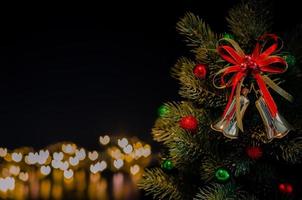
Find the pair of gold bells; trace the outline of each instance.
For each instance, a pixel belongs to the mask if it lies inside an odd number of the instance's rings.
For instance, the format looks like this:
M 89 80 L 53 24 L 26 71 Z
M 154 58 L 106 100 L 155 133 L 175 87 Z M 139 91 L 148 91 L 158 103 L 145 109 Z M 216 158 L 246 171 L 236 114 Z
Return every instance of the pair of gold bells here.
M 292 126 L 285 120 L 279 112 L 274 117 L 270 114 L 269 109 L 263 97 L 261 95 L 255 103 L 258 110 L 263 121 L 266 133 L 267 140 L 270 141 L 276 138 L 281 138 L 285 136 L 289 131 L 293 130 Z M 238 138 L 239 130 L 238 122 L 236 118 L 236 98 L 233 98 L 232 102 L 229 108 L 221 118 L 215 123 L 211 125 L 212 129 L 223 133 L 223 135 L 229 138 L 234 139 Z M 249 92 L 248 88 L 243 88 L 239 99 L 240 103 L 240 114 L 243 118 L 245 111 L 250 103 L 250 100 L 246 97 Z

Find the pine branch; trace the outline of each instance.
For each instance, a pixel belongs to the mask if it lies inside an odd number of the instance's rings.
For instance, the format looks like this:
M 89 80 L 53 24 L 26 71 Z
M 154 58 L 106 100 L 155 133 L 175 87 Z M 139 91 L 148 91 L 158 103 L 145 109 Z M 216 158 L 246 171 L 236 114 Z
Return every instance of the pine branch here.
M 235 36 L 237 41 L 241 44 L 241 46 L 247 50 L 250 50 L 254 44 L 253 40 L 254 41 L 260 36 L 271 29 L 271 14 L 269 10 L 269 6 L 263 1 L 246 0 L 242 0 L 241 4 L 230 9 L 228 17 L 226 18 L 228 23 L 229 23 L 229 27 Z
M 222 164 L 221 160 L 217 157 L 216 157 L 214 152 L 210 152 L 212 153 L 204 157 L 204 161 L 201 163 L 200 172 L 201 178 L 206 182 L 208 182 L 214 178 L 215 171 L 220 167 L 224 165 Z
M 208 118 L 205 112 L 201 109 L 194 108 L 192 104 L 187 102 L 175 103 L 166 103 L 165 105 L 169 111 L 166 115 L 158 119 L 152 131 L 153 137 L 155 141 L 161 142 L 167 147 L 168 151 L 167 157 L 172 160 L 176 168 L 183 168 L 188 165 L 192 163 L 199 158 L 208 149 L 209 143 L 209 136 L 208 132 L 209 128 L 209 123 Z M 195 134 L 188 132 L 179 126 L 179 120 L 183 117 L 190 115 L 195 116 L 199 123 L 198 128 Z
M 236 163 L 236 168 L 234 174 L 235 177 L 237 177 L 245 175 L 249 173 L 250 173 L 250 165 L 253 163 L 249 160 L 238 160 Z
M 207 49 L 203 47 L 201 47 L 194 50 L 194 52 L 196 56 L 196 62 L 199 63 L 207 64 L 207 79 L 209 83 L 212 81 L 214 75 L 221 69 L 225 67 L 225 63 L 224 62 L 220 62 L 222 61 L 220 56 L 215 49 L 215 51 L 210 51 Z M 210 55 L 212 56 L 209 56 Z
M 164 199 L 178 200 L 182 200 L 182 194 L 178 191 L 177 184 L 173 179 L 172 177 L 168 177 L 160 168 L 156 168 L 154 169 L 150 169 L 145 171 L 143 177 L 138 185 L 139 189 L 144 189 L 147 193 L 147 195 L 153 195 L 153 198 L 161 200 Z
M 195 54 L 196 61 L 198 61 L 200 63 L 208 64 L 208 65 L 216 63 L 220 58 L 220 55 L 217 53 L 216 48 L 209 49 L 209 48 L 202 46 L 193 50 L 193 51 Z M 220 39 L 223 36 L 219 36 Z
M 182 102 L 178 103 L 174 102 L 164 104 L 166 105 L 169 112 L 163 117 L 158 118 L 153 129 L 152 130 L 152 134 L 155 141 L 162 142 L 165 144 L 170 143 L 174 141 L 174 137 L 177 133 L 181 131 L 180 127 L 179 126 L 179 121 L 183 116 L 192 115 L 196 117 L 201 125 L 205 119 L 204 116 L 204 111 L 201 109 L 194 108 L 192 104 L 188 102 Z
M 206 106 L 213 107 L 218 107 L 222 105 L 224 105 L 226 100 L 224 96 L 220 94 L 216 94 L 213 89 L 211 80 L 207 79 L 201 80 L 195 77 L 193 73 L 193 68 L 194 70 L 195 63 L 186 58 L 182 58 L 178 60 L 178 61 L 172 69 L 172 76 L 178 80 L 180 81 L 181 87 L 179 93 L 182 97 L 186 98 L 198 103 L 199 104 L 205 104 Z
M 177 168 L 187 169 L 188 165 L 190 165 L 200 158 L 203 154 L 208 148 L 206 148 L 210 145 L 208 143 L 208 139 L 201 139 L 202 137 L 193 136 L 192 133 L 191 133 L 184 131 L 179 131 L 173 136 L 173 141 L 167 144 L 167 146 L 169 150 L 169 155 L 175 165 L 176 169 Z M 201 135 L 203 135 L 204 136 L 205 135 L 201 133 Z
M 285 141 L 283 145 L 281 143 L 280 147 L 281 151 L 282 151 L 281 156 L 282 159 L 290 163 L 294 163 L 301 162 L 302 150 L 302 137 L 298 137 L 289 141 Z M 278 160 L 279 158 L 280 160 L 280 156 L 276 155 Z
M 212 147 L 210 145 L 210 124 L 209 117 L 206 112 L 202 109 L 195 108 L 191 103 L 187 102 L 181 102 L 179 103 L 174 102 L 170 103 L 166 103 L 165 105 L 169 111 L 167 114 L 157 119 L 154 127 L 152 130 L 152 134 L 155 141 L 162 142 L 167 148 L 167 152 L 165 156 L 172 160 L 176 168 L 184 168 L 189 165 L 193 163 L 206 153 L 209 152 Z M 198 128 L 194 134 L 185 130 L 179 126 L 179 122 L 181 118 L 190 115 L 194 116 L 198 121 Z
M 217 61 L 221 58 L 217 53 L 216 48 L 218 40 L 223 36 L 214 33 L 210 28 L 203 20 L 191 13 L 187 13 L 177 24 L 177 28 L 181 35 L 184 35 L 189 46 L 196 47 L 192 50 L 195 54 L 196 60 L 199 63 L 203 63 L 209 66 L 208 71 L 209 75 L 211 75 L 207 77 L 211 78 L 212 73 L 216 71 L 224 66 L 217 65 Z M 192 66 L 190 69 L 192 73 Z
M 245 192 L 240 190 L 239 188 L 234 185 L 230 183 L 225 185 L 222 185 L 214 183 L 201 189 L 194 199 L 195 200 L 256 200 L 256 197 L 254 196 L 249 195 Z
M 200 171 L 200 175 L 202 179 L 206 182 L 209 182 L 215 178 L 215 173 L 217 169 L 221 167 L 234 168 L 233 173 L 235 177 L 237 177 L 245 175 L 249 173 L 252 162 L 243 158 L 239 158 L 239 154 L 238 153 L 234 153 L 230 155 L 230 156 L 223 159 L 221 159 L 218 155 L 223 157 L 227 156 L 220 153 L 215 152 L 215 149 L 211 148 L 209 148 L 209 153 L 203 157 L 203 161 L 201 164 Z
M 247 133 L 245 134 L 247 135 L 251 135 L 251 138 L 256 141 L 264 143 L 268 143 L 269 141 L 267 137 L 267 134 L 264 128 L 262 123 L 258 123 L 258 124 L 253 123 L 252 125 L 254 126 L 249 126 L 245 129 Z M 258 121 L 260 120 L 259 118 Z
M 189 12 L 185 14 L 185 15 L 177 24 L 177 29 L 180 33 L 180 34 L 184 36 L 188 46 L 197 47 L 204 47 L 208 49 L 214 49 L 216 48 L 217 36 L 204 21 L 197 16 L 196 16 L 192 13 Z

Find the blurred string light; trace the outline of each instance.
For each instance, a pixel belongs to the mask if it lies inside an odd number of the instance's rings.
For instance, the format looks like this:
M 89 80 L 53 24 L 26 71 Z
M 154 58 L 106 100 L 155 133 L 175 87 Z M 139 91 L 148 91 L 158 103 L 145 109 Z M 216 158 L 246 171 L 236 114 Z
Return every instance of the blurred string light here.
M 123 149 L 124 153 L 129 154 L 133 151 L 133 148 L 131 144 L 126 145 Z
M 9 191 L 10 189 L 11 191 L 15 189 L 15 179 L 12 177 L 7 177 L 5 178 L 0 178 L 0 191 L 5 192 Z
M 86 152 L 84 148 L 79 149 L 81 150 L 76 149 L 75 154 L 75 155 L 78 159 L 80 161 L 84 160 L 86 157 Z
M 15 176 L 19 175 L 20 171 L 20 167 L 19 166 L 11 165 L 9 169 L 9 172 L 10 174 Z
M 13 161 L 18 162 L 20 162 L 21 161 L 23 156 L 21 155 L 23 154 L 15 152 L 13 153 L 12 153 L 11 157 Z
M 132 175 L 136 175 L 140 170 L 140 169 L 139 165 L 136 164 L 130 167 L 130 171 Z
M 107 165 L 106 161 L 100 161 L 102 162 L 98 162 L 95 164 L 91 164 L 90 166 L 90 170 L 93 174 L 97 174 L 96 173 L 104 171 L 107 167 Z
M 64 155 L 62 152 L 54 152 L 53 155 L 53 160 L 60 161 L 63 159 Z
M 101 145 L 105 145 L 109 144 L 110 140 L 110 137 L 107 135 L 103 136 L 101 136 L 99 137 L 99 141 Z
M 114 160 L 113 163 L 113 164 L 116 169 L 120 169 L 122 166 L 123 168 L 124 162 L 122 159 L 116 159 L 118 160 Z
M 127 147 L 125 146 L 129 143 L 128 142 L 127 138 L 121 138 L 123 139 L 118 139 L 118 145 L 122 148 Z
M 90 152 L 89 151 L 88 156 L 91 161 L 96 161 L 94 160 L 98 159 L 98 155 L 99 155 L 97 151 L 92 151 L 94 152 Z
M 5 157 L 7 154 L 7 149 L 5 148 L 0 148 L 0 157 Z
M 41 174 L 46 176 L 50 174 L 51 170 L 51 167 L 49 166 L 41 166 L 40 169 Z
M 19 178 L 20 180 L 25 182 L 28 181 L 29 176 L 27 172 L 22 172 L 19 174 Z
M 67 161 L 61 162 L 63 161 L 59 161 L 59 169 L 63 171 L 66 171 L 69 167 L 69 163 Z
M 71 179 L 73 177 L 74 173 L 72 169 L 67 169 L 69 170 L 64 170 L 64 178 L 69 179 Z
M 11 151 L 4 147 L 0 147 L 0 199 L 60 199 L 64 198 L 64 193 L 72 191 L 79 191 L 74 198 L 95 199 L 108 199 L 108 191 L 113 191 L 108 189 L 108 176 L 100 175 L 103 173 L 112 173 L 113 184 L 118 194 L 122 194 L 124 190 L 122 182 L 126 180 L 124 176 L 127 176 L 133 183 L 139 180 L 145 167 L 150 163 L 152 159 L 151 146 L 142 142 L 136 138 L 116 137 L 110 138 L 108 134 L 99 137 L 100 150 L 87 150 L 71 142 L 62 142 L 51 145 L 46 148 L 36 151 L 30 147 L 23 147 Z
M 70 157 L 69 160 L 69 164 L 72 166 L 77 166 L 79 163 L 79 161 L 78 157 Z
M 75 144 L 63 144 L 62 147 L 62 151 L 67 154 L 71 154 L 71 155 L 75 153 L 76 149 L 77 148 Z
M 49 151 L 47 150 L 41 150 L 38 152 L 31 152 L 27 155 L 26 155 L 24 159 L 27 164 L 32 165 L 38 164 L 42 165 L 46 163 L 49 157 Z M 14 157 L 13 159 L 14 154 L 13 152 L 12 157 L 12 159 L 15 161 Z M 20 157 L 22 157 L 22 154 L 19 154 Z M 18 156 L 17 154 L 16 156 Z

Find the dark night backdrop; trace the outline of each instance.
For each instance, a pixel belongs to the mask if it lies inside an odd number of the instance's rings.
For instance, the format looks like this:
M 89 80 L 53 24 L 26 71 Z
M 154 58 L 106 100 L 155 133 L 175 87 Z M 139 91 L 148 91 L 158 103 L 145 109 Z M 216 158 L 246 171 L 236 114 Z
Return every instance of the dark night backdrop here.
M 177 82 L 170 77 L 169 70 L 179 56 L 188 54 L 187 49 L 175 30 L 175 25 L 179 18 L 188 10 L 198 14 L 210 24 L 213 29 L 220 32 L 226 30 L 224 17 L 229 9 L 236 1 L 216 1 L 211 3 L 201 4 L 205 1 L 186 0 L 188 1 L 173 2 L 169 5 L 153 1 L 146 1 L 136 4 L 114 2 L 114 5 L 19 5 L 19 9 L 15 7 L 2 7 L 1 17 L 0 60 L 1 71 L 0 76 L 0 145 L 12 148 L 29 145 L 39 148 L 52 143 L 64 140 L 70 140 L 86 147 L 93 148 L 97 146 L 98 136 L 106 133 L 136 135 L 145 140 L 151 141 L 150 131 L 156 118 L 156 109 L 163 102 L 179 99 Z M 300 21 L 301 15 L 298 4 L 293 4 L 288 1 L 275 1 L 275 31 L 289 28 Z

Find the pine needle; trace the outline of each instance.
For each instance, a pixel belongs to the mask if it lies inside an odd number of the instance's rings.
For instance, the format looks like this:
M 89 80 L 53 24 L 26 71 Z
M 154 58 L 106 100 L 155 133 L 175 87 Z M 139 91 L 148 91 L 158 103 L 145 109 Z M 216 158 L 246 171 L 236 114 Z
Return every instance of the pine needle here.
M 248 195 L 246 192 L 242 191 L 234 185 L 230 183 L 223 185 L 215 183 L 201 189 L 194 199 L 195 200 L 255 200 L 257 199 L 253 196 Z
M 272 25 L 271 22 L 271 15 L 269 7 L 265 1 L 261 0 L 262 1 L 247 0 L 243 0 L 238 6 L 236 6 L 229 11 L 229 16 L 226 18 L 230 28 L 236 39 L 241 45 L 241 46 L 247 50 L 251 50 L 254 45 L 254 42 L 258 37 L 267 32 L 270 31 Z
M 281 158 L 290 163 L 294 163 L 301 162 L 302 150 L 302 137 L 297 137 L 299 138 L 295 138 L 289 141 L 286 141 L 285 144 L 281 145 L 280 146 L 281 151 L 282 149 Z M 279 158 L 278 155 L 277 158 Z
M 179 80 L 181 86 L 179 92 L 182 97 L 189 99 L 199 104 L 203 104 L 207 107 L 217 107 L 225 105 L 226 99 L 222 94 L 218 94 L 216 90 L 213 89 L 212 83 L 210 79 L 200 80 L 194 76 L 193 71 L 195 64 L 194 62 L 186 58 L 180 58 L 172 69 L 172 76 Z
M 146 170 L 143 176 L 143 177 L 138 185 L 140 189 L 144 189 L 147 193 L 147 195 L 148 195 L 152 194 L 154 199 L 158 199 L 160 200 L 164 199 L 175 200 L 181 200 L 183 199 L 177 187 L 177 183 L 172 179 L 173 178 L 168 176 L 159 168 L 153 168 L 155 169 L 150 169 Z
M 185 14 L 185 15 L 177 24 L 177 29 L 180 33 L 181 35 L 185 36 L 185 42 L 186 40 L 188 46 L 197 47 L 216 48 L 217 36 L 203 20 L 197 16 L 192 13 L 189 12 Z

